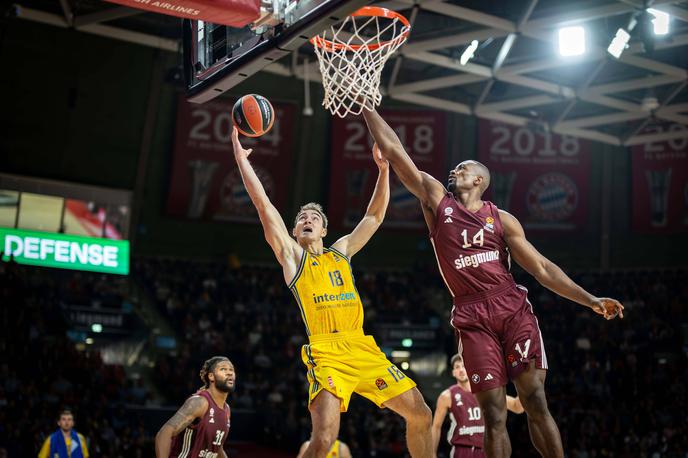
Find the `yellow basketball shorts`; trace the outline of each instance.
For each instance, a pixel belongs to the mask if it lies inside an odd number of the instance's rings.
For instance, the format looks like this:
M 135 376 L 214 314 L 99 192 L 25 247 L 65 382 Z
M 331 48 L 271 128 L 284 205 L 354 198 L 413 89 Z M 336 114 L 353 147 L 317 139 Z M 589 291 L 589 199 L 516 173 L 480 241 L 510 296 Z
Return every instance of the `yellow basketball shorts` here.
M 310 336 L 310 343 L 302 347 L 302 359 L 308 370 L 307 375 L 309 383 L 309 405 L 322 389 L 327 390 L 341 400 L 341 412 L 347 411 L 352 393 L 357 393 L 383 408 L 385 402 L 415 387 L 416 383 L 389 361 L 377 345 L 373 337 L 364 335 L 362 330 Z

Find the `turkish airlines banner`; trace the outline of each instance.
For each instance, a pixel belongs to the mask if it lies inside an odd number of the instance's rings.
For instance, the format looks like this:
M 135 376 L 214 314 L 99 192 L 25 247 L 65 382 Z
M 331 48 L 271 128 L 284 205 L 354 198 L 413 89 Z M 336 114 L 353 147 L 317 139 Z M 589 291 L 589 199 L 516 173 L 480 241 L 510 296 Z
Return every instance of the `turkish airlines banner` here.
M 198 20 L 240 28 L 259 18 L 260 14 L 260 0 L 166 0 L 162 1 L 156 0 L 106 0 L 127 7 L 140 9 L 150 12 L 194 20 Z
M 489 168 L 491 173 L 491 183 L 485 194 L 486 199 L 493 201 L 496 205 L 517 217 L 527 230 L 554 230 L 571 231 L 581 229 L 587 224 L 588 181 L 590 170 L 590 142 L 572 137 L 543 132 L 536 132 L 525 127 L 512 126 L 488 120 L 480 120 L 479 133 L 479 160 Z
M 646 130 L 645 134 L 669 132 L 683 132 L 683 137 L 666 141 L 646 143 L 632 147 L 633 203 L 633 231 L 644 233 L 672 233 L 688 231 L 688 127 L 676 124 L 668 126 L 655 126 Z
M 330 180 L 330 197 L 327 211 L 329 219 L 333 227 L 341 229 L 350 229 L 356 226 L 365 213 L 378 177 L 378 169 L 372 157 L 373 140 L 362 117 L 342 119 L 336 116 L 332 122 L 332 154 Z M 441 112 L 425 110 L 384 110 L 379 113 L 395 131 L 404 145 L 406 150 L 420 170 L 437 177 L 446 175 L 444 167 L 446 128 L 446 115 Z M 392 171 L 390 175 L 390 202 L 386 215 L 384 225 L 388 228 L 400 228 L 417 229 L 426 228 L 418 199 L 407 190 Z
M 176 135 L 170 187 L 167 204 L 167 213 L 173 216 L 201 220 L 215 220 L 259 222 L 257 213 L 244 187 L 235 161 L 231 142 L 232 122 L 231 116 L 232 102 L 218 99 L 200 105 L 188 103 L 181 95 L 178 101 Z M 273 103 L 275 119 L 272 129 L 266 134 L 258 138 L 250 138 L 240 135 L 242 146 L 254 149 L 249 158 L 269 197 L 278 210 L 283 207 L 288 190 L 288 179 L 290 175 L 292 159 L 293 120 L 296 106 L 289 104 Z

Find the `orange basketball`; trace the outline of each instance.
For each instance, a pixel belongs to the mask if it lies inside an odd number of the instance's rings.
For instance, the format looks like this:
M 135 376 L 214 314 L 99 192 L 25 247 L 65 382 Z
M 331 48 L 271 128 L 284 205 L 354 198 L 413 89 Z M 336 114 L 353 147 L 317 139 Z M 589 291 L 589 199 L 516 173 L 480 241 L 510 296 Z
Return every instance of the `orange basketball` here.
M 271 129 L 274 121 L 274 110 L 271 104 L 265 97 L 255 94 L 250 94 L 242 97 L 235 103 L 232 112 L 233 121 L 240 133 L 249 137 L 257 137 L 263 135 Z

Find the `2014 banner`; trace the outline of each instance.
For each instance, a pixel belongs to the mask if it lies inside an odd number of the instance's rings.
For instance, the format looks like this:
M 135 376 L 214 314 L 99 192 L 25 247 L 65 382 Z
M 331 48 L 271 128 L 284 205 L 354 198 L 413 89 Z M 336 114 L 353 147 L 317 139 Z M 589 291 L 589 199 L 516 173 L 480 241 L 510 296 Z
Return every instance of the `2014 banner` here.
M 688 128 L 678 124 L 665 126 L 654 126 L 646 130 L 643 134 L 657 134 L 667 132 L 683 132 L 683 136 L 665 141 L 651 142 L 632 147 L 633 203 L 633 230 L 642 233 L 675 233 L 688 231 Z
M 491 173 L 491 183 L 484 197 L 494 202 L 498 207 L 511 213 L 518 218 L 526 229 L 537 230 L 559 230 L 570 231 L 584 228 L 587 219 L 588 181 L 590 170 L 590 146 L 587 141 L 567 136 L 561 136 L 547 131 L 537 132 L 528 128 L 509 125 L 488 120 L 481 120 L 479 128 L 479 160 L 489 168 Z
M 330 178 L 330 198 L 327 210 L 332 226 L 341 229 L 351 229 L 359 222 L 365 213 L 377 180 L 378 170 L 372 156 L 373 141 L 362 118 L 350 118 L 343 119 L 335 117 L 332 122 L 332 154 Z M 446 175 L 444 167 L 446 128 L 446 116 L 442 112 L 422 110 L 384 110 L 379 113 L 396 132 L 407 152 L 420 169 L 434 176 L 438 177 Z M 421 207 L 416 197 L 411 194 L 399 180 L 395 174 L 390 172 L 390 202 L 386 215 L 384 225 L 389 228 L 399 228 L 420 229 L 425 227 Z
M 258 222 L 257 213 L 244 187 L 234 158 L 231 140 L 232 126 L 231 111 L 232 105 L 230 101 L 217 99 L 200 105 L 191 104 L 180 95 L 178 103 L 176 134 L 173 164 L 167 206 L 168 213 L 174 216 L 200 220 Z M 268 195 L 278 210 L 282 208 L 287 194 L 292 158 L 293 121 L 295 110 L 295 105 L 278 103 L 273 105 L 275 112 L 275 120 L 271 131 L 258 138 L 240 137 L 243 148 L 253 148 L 250 160 Z

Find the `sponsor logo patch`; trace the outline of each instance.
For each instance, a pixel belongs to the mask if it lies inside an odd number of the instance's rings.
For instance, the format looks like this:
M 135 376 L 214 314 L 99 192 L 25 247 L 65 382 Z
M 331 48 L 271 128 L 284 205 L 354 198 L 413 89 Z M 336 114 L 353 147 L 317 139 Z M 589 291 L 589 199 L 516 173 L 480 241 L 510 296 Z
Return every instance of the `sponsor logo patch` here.
M 331 388 L 334 388 L 334 383 L 330 375 L 329 377 L 328 375 L 327 379 L 328 383 Z
M 480 382 L 480 376 L 477 374 L 473 374 L 471 378 L 472 382 L 476 384 Z
M 444 221 L 444 223 L 452 223 L 452 219 L 449 217 L 447 217 Z
M 453 212 L 453 208 L 449 207 L 446 207 L 444 210 L 444 214 L 447 216 L 451 215 Z
M 491 373 L 488 373 L 485 378 L 486 381 L 491 380 L 495 379 L 494 378 Z
M 375 382 L 376 385 L 379 390 L 383 390 L 387 388 L 388 388 L 388 386 L 386 382 L 382 378 L 378 378 Z
M 492 217 L 487 217 L 486 219 L 486 223 L 484 227 L 484 229 L 492 233 L 494 233 L 494 218 Z

